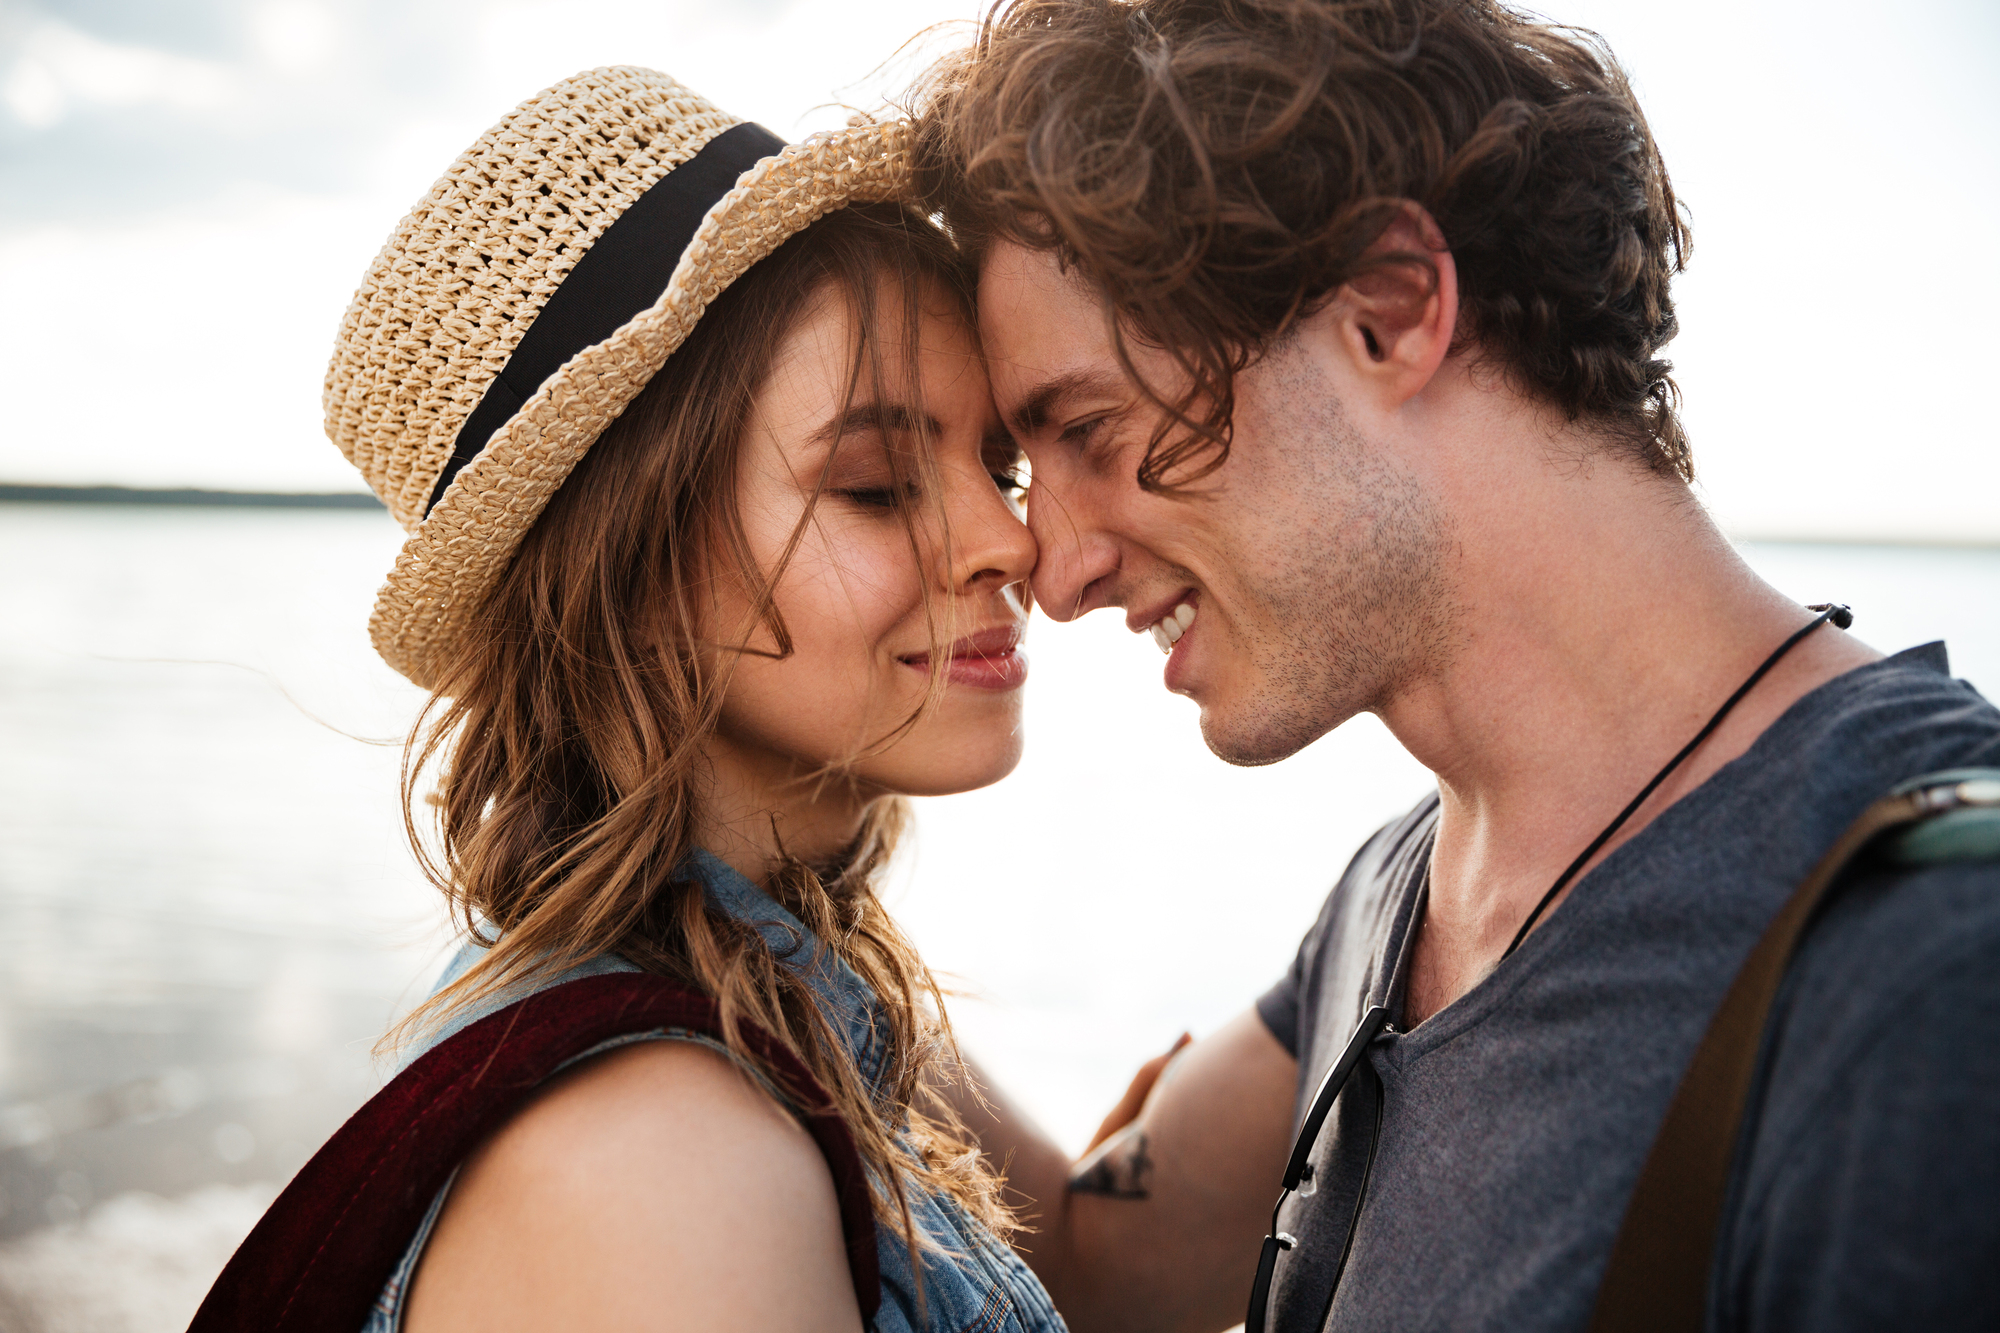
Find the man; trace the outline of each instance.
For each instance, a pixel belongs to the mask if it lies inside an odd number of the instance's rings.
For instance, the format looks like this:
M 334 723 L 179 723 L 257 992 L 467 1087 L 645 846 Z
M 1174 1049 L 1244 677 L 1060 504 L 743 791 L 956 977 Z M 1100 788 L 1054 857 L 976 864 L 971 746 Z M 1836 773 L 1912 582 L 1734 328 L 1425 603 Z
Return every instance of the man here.
M 1274 1220 L 1297 1244 L 1277 1257 L 1269 1326 L 1279 1329 L 1582 1329 L 1626 1204 L 1680 1074 L 1744 956 L 1800 880 L 1861 810 L 1902 778 L 2000 759 L 2000 713 L 1949 675 L 1941 644 L 1886 658 L 1828 623 L 1803 635 L 1553 897 L 1565 870 L 1773 652 L 1816 619 L 1751 573 L 1690 493 L 1691 459 L 1661 349 L 1677 330 L 1668 286 L 1690 243 L 1658 151 L 1616 62 L 1590 39 L 1476 0 L 1020 0 L 989 17 L 975 49 L 938 70 L 920 105 L 919 173 L 930 201 L 980 259 L 982 328 L 1000 410 L 1030 458 L 1039 604 L 1057 620 L 1111 608 L 1166 649 L 1165 686 L 1195 701 L 1209 747 L 1233 764 L 1277 763 L 1360 711 L 1373 711 L 1438 778 L 1438 793 L 1355 855 L 1284 980 L 1242 1017 L 1178 1055 L 1133 1121 L 1074 1167 L 1001 1098 L 981 1126 L 1033 1215 L 1028 1255 L 1075 1329 L 1215 1330 L 1238 1323 L 1298 1118 L 1369 1004 L 1390 1010 L 1313 1151 L 1314 1177 Z M 1810 933 L 1783 991 L 1711 1272 L 1710 1325 L 1719 1328 L 1994 1327 L 2000 1285 L 2000 885 L 1990 864 L 1863 875 Z

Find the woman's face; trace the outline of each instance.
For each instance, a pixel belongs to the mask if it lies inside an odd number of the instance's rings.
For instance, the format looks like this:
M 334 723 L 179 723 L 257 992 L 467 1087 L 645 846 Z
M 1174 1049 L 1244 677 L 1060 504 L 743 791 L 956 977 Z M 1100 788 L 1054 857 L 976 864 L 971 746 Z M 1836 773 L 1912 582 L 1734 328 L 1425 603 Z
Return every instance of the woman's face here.
M 736 463 L 739 513 L 752 556 L 760 570 L 781 568 L 774 601 L 793 642 L 787 657 L 736 654 L 712 751 L 722 785 L 760 789 L 771 796 L 828 790 L 807 780 L 834 770 L 847 777 L 837 788 L 855 797 L 946 794 L 984 786 L 1010 773 L 1020 757 L 1025 582 L 1036 560 L 1036 544 L 1016 511 L 1015 450 L 998 423 L 974 335 L 943 292 L 926 294 L 916 348 L 909 348 L 900 286 L 886 279 L 877 284 L 875 341 L 886 384 L 853 375 L 854 315 L 837 289 L 824 289 L 785 339 L 755 400 Z M 751 601 L 725 552 L 709 612 L 719 641 L 737 643 L 753 623 Z M 916 465 L 918 420 L 925 421 L 933 466 L 928 483 Z M 752 649 L 775 649 L 772 633 L 758 625 L 748 635 Z M 809 506 L 812 514 L 788 560 L 785 551 Z M 924 711 L 935 678 L 943 683 L 941 699 Z M 900 492 L 891 452 L 905 459 Z M 946 640 L 933 653 L 932 620 Z

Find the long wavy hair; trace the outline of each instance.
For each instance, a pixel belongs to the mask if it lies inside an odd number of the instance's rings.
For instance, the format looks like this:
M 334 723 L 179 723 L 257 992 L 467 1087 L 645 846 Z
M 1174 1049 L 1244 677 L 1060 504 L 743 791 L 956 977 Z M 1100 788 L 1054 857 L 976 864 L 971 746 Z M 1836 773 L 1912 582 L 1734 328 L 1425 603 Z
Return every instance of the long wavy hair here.
M 853 344 L 847 393 L 914 389 L 879 346 L 883 329 L 915 348 L 923 304 L 943 292 L 970 321 L 973 280 L 953 244 L 921 214 L 894 204 L 837 210 L 793 238 L 720 295 L 684 344 L 583 459 L 532 529 L 476 623 L 441 665 L 441 683 L 407 745 L 402 788 L 406 825 L 421 862 L 463 926 L 496 941 L 467 973 L 419 1008 L 389 1039 L 431 1027 L 482 998 L 608 952 L 715 997 L 727 1046 L 752 1069 L 765 1065 L 740 1034 L 752 1023 L 788 1047 L 816 1074 L 872 1172 L 877 1217 L 919 1245 L 907 1191 L 944 1191 L 1004 1238 L 1015 1226 L 994 1176 L 937 1090 L 963 1074 L 936 982 L 877 897 L 877 882 L 908 820 L 901 797 L 875 800 L 854 843 L 827 864 L 785 858 L 767 889 L 876 992 L 886 1019 L 886 1072 L 878 1089 L 866 1080 L 804 978 L 747 925 L 715 907 L 687 867 L 701 827 L 704 743 L 716 726 L 733 662 L 746 652 L 785 657 L 792 644 L 771 592 L 812 518 L 810 503 L 776 568 L 759 567 L 738 517 L 735 464 L 756 394 L 786 336 L 817 299 L 845 301 Z M 751 592 L 752 624 L 704 625 L 704 584 L 732 577 Z M 889 453 L 899 492 L 937 496 L 931 452 L 923 439 Z M 920 526 L 943 535 L 942 514 L 903 508 L 908 537 L 921 555 Z M 949 643 L 949 608 L 930 608 L 933 644 Z M 892 745 L 922 711 L 868 747 Z

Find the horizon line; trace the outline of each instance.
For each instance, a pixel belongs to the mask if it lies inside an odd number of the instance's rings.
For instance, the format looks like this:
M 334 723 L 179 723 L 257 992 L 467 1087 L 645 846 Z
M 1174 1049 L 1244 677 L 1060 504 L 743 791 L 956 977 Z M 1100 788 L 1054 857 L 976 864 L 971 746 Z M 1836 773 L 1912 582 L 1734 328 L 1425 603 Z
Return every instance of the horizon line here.
M 91 504 L 143 504 L 185 506 L 359 509 L 385 512 L 385 506 L 369 491 L 243 491 L 196 487 L 136 487 L 120 485 L 79 485 L 0 482 L 0 502 Z M 1975 550 L 2000 550 L 2000 535 L 1985 538 L 1969 536 L 1861 535 L 1727 532 L 1728 539 L 1736 543 L 1792 545 L 1824 545 Z
M 301 492 L 273 491 L 240 491 L 193 487 L 148 488 L 117 485 L 74 485 L 0 482 L 0 501 L 39 503 L 101 504 L 147 504 L 181 506 L 307 507 L 385 510 L 384 506 L 372 493 L 364 490 Z

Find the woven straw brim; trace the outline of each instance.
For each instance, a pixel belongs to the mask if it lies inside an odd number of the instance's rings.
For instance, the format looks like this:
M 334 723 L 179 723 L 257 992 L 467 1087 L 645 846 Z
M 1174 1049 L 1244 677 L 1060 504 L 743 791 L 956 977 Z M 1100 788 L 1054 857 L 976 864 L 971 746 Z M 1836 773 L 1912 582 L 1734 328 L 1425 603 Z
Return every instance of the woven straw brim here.
M 811 223 L 843 205 L 905 197 L 910 175 L 909 127 L 893 122 L 819 134 L 757 164 L 708 212 L 657 301 L 604 340 L 573 356 L 493 435 L 481 453 L 462 470 L 401 550 L 369 620 L 373 644 L 390 665 L 420 686 L 435 688 L 430 665 L 482 608 L 530 527 L 582 457 L 688 337 L 710 303 L 737 278 Z

